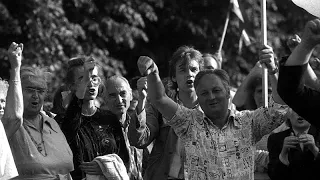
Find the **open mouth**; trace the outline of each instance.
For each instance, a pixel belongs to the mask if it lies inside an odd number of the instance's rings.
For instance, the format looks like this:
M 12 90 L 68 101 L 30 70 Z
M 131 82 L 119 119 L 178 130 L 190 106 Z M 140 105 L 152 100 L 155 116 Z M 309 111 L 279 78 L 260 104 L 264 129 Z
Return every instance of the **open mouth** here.
M 94 94 L 95 93 L 95 89 L 93 88 L 91 88 L 87 91 L 91 94 Z
M 36 102 L 33 102 L 31 104 L 34 106 L 36 106 L 40 103 Z
M 187 85 L 192 86 L 193 86 L 194 81 L 192 80 L 187 80 L 186 83 Z

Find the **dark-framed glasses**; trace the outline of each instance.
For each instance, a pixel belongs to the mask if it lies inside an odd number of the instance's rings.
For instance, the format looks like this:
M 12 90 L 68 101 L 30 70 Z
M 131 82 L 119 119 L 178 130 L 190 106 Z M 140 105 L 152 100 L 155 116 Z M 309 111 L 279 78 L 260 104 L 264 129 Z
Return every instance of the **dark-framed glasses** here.
M 101 83 L 101 78 L 98 76 L 93 76 L 95 77 L 91 77 L 90 80 L 90 81 L 93 85 L 94 86 L 99 86 Z
M 47 90 L 45 89 L 41 89 L 43 88 L 38 89 L 30 87 L 24 87 L 23 90 L 28 93 L 32 94 L 37 93 L 41 95 L 42 95 L 46 94 Z

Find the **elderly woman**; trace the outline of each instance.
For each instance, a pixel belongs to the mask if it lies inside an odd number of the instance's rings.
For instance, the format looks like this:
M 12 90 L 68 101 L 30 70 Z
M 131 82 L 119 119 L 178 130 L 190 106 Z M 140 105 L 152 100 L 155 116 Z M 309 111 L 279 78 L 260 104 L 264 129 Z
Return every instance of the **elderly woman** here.
M 72 153 L 64 135 L 55 120 L 42 113 L 41 111 L 47 91 L 47 81 L 48 73 L 37 67 L 25 67 L 20 70 L 21 62 L 22 48 L 14 44 L 12 48 L 12 57 L 15 58 L 14 63 L 11 63 L 12 71 L 10 83 L 14 86 L 12 91 L 10 91 L 11 85 L 7 96 L 12 99 L 12 109 L 6 109 L 4 118 L 3 118 L 9 141 L 18 171 L 19 175 L 16 179 L 42 179 L 70 179 L 70 172 L 73 170 Z M 20 73 L 21 75 L 21 87 L 20 84 Z M 9 116 L 5 116 L 7 112 Z M 22 126 L 21 124 L 23 118 L 23 120 Z
M 7 138 L 5 130 L 3 126 L 2 121 L 0 121 L 0 141 L 1 145 L 0 152 L 0 179 L 9 179 L 14 177 L 18 175 L 18 173 L 15 164 L 10 147 Z M 0 79 L 0 120 L 1 120 L 4 114 L 6 102 L 7 91 L 9 86 L 8 82 Z M 14 90 L 10 87 L 10 91 Z M 13 101 L 10 99 L 8 99 L 8 101 Z M 6 107 L 10 109 L 10 106 Z M 8 103 L 11 104 L 12 106 L 12 103 Z

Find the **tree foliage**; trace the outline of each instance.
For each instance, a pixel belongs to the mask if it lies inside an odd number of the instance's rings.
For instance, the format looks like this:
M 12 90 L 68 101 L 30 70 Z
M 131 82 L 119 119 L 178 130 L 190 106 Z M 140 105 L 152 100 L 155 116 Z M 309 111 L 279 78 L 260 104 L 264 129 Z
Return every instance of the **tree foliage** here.
M 155 59 L 160 68 L 161 76 L 167 76 L 168 61 L 174 50 L 181 45 L 191 45 L 203 52 L 209 52 L 214 53 L 218 47 L 226 15 L 229 5 L 229 1 L 219 0 L 109 0 L 22 0 L 0 0 L 0 57 L 1 77 L 7 79 L 8 75 L 9 64 L 6 55 L 6 50 L 12 41 L 24 43 L 25 47 L 23 64 L 45 66 L 55 75 L 53 79 L 51 93 L 60 85 L 65 75 L 67 61 L 72 57 L 80 55 L 93 55 L 103 67 L 106 76 L 121 74 L 129 78 L 138 75 L 136 61 L 140 55 L 148 55 Z M 239 26 L 239 21 L 235 15 L 231 14 L 229 25 L 223 49 L 224 62 L 223 67 L 230 74 L 234 87 L 239 84 L 257 60 L 257 54 L 259 46 L 260 26 L 260 2 L 255 0 L 238 0 L 248 18 L 253 42 L 249 47 L 244 47 L 241 54 L 238 53 L 238 47 L 241 30 Z M 313 17 L 303 10 L 297 7 L 289 0 L 268 0 L 268 41 L 273 47 L 278 56 L 286 55 L 285 42 L 288 36 L 301 31 L 307 20 Z

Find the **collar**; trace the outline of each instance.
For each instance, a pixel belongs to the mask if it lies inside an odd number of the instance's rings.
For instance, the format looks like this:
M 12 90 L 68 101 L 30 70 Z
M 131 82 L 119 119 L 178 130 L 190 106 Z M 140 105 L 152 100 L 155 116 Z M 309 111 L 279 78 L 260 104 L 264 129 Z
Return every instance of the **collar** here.
M 46 125 L 52 130 L 57 133 L 60 131 L 58 130 L 59 128 L 57 125 L 56 121 L 48 116 L 43 112 L 38 113 L 42 116 L 43 122 L 43 129 L 45 124 Z M 30 127 L 35 128 L 32 123 L 31 123 L 27 121 L 26 124 L 27 122 L 26 126 L 27 125 Z
M 178 91 L 177 92 L 174 96 L 175 97 L 172 97 L 173 100 L 180 105 L 184 106 L 183 102 L 179 99 L 179 96 L 178 93 L 179 95 Z M 194 107 L 188 109 L 199 109 L 200 106 L 198 102 L 197 103 Z
M 232 110 L 228 109 L 228 115 L 229 113 L 226 124 L 224 125 L 222 129 L 226 128 L 229 125 L 231 125 L 239 129 L 240 128 L 242 127 L 242 124 L 239 118 L 236 118 L 236 110 Z M 204 112 L 203 114 L 203 119 L 208 122 L 207 123 L 216 127 L 216 126 L 205 114 Z
M 126 114 L 126 119 L 122 122 L 120 122 L 121 126 L 125 129 L 129 127 L 131 118 L 129 114 L 127 112 Z

